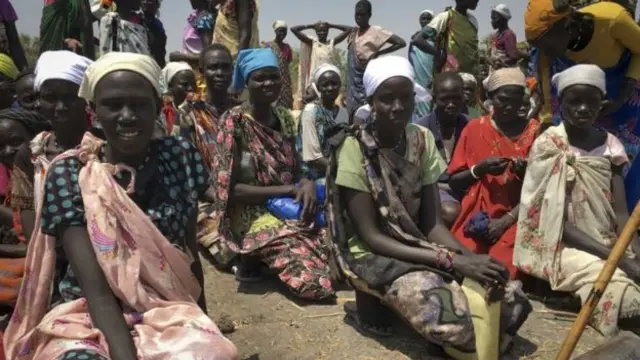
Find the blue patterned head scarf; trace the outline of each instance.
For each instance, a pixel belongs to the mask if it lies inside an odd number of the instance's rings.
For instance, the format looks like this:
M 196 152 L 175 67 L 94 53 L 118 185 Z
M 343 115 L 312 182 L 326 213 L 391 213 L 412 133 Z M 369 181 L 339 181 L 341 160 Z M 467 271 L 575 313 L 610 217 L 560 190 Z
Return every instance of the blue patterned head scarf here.
M 265 68 L 274 68 L 279 69 L 278 60 L 276 56 L 271 49 L 249 49 L 241 50 L 238 54 L 234 70 L 233 81 L 233 88 L 237 90 L 244 89 L 247 81 L 251 73 L 257 70 Z

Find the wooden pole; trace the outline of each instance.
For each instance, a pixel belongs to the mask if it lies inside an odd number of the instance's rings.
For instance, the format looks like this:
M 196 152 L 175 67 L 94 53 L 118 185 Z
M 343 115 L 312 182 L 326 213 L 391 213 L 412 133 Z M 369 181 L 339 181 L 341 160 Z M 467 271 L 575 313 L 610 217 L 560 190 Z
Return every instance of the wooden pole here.
M 613 247 L 587 299 L 583 305 L 566 338 L 555 360 L 569 360 L 594 310 L 619 264 L 640 225 L 640 201 L 636 206 L 619 237 Z

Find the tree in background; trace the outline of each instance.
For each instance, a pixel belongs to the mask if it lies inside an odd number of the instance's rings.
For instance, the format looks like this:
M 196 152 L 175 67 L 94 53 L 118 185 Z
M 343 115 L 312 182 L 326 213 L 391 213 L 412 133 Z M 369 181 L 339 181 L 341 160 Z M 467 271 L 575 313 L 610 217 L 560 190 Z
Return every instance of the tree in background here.
M 40 46 L 39 42 L 39 38 L 35 36 L 31 36 L 27 34 L 21 33 L 19 36 L 22 46 L 24 50 L 28 65 L 31 66 L 35 66 L 36 63 L 39 56 L 39 50 Z

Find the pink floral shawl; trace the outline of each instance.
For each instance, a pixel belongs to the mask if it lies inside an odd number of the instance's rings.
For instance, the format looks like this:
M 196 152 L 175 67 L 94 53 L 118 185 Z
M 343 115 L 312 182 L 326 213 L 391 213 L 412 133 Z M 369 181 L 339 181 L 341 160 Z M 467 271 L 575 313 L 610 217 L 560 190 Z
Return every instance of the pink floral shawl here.
M 237 351 L 234 345 L 222 335 L 211 319 L 200 310 L 195 301 L 202 292 L 190 269 L 190 261 L 186 255 L 171 245 L 147 217 L 128 196 L 127 192 L 133 189 L 134 178 L 126 191 L 119 186 L 112 175 L 120 171 L 135 171 L 123 165 L 115 166 L 99 162 L 96 157 L 101 142 L 88 133 L 79 148 L 60 155 L 56 159 L 77 156 L 85 165 L 80 172 L 79 183 L 85 208 L 89 234 L 99 263 L 112 289 L 127 311 L 124 317 L 132 330 L 132 335 L 138 351 L 138 359 L 238 359 Z M 29 243 L 24 281 L 12 319 L 3 339 L 7 358 L 17 360 L 29 359 L 54 360 L 67 351 L 77 349 L 90 349 L 108 358 L 108 346 L 103 334 L 92 325 L 85 297 L 50 308 L 55 262 L 55 238 L 40 233 L 40 213 L 37 214 L 34 236 Z M 36 208 L 41 210 L 44 194 L 44 177 L 35 176 Z

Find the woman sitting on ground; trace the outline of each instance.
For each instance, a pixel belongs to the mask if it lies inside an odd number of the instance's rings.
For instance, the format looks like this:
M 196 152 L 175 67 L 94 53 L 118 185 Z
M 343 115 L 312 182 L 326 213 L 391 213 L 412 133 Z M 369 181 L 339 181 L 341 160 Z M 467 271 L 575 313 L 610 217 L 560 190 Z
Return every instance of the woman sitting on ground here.
M 13 173 L 15 181 L 21 183 L 12 191 L 14 199 L 20 199 L 21 215 L 20 219 L 26 239 L 30 239 L 35 225 L 34 176 L 43 177 L 51 161 L 58 155 L 79 145 L 85 132 L 95 130 L 90 128 L 90 117 L 93 113 L 84 100 L 77 95 L 86 69 L 94 62 L 89 59 L 69 51 L 48 51 L 41 54 L 36 65 L 36 76 L 33 83 L 34 89 L 38 95 L 39 112 L 51 127 L 53 131 L 43 131 L 28 144 L 23 145 L 16 156 Z M 50 66 L 53 62 L 57 66 Z
M 212 147 L 216 145 L 216 137 L 218 133 L 218 127 L 221 115 L 239 103 L 228 92 L 233 76 L 233 60 L 230 52 L 223 44 L 212 44 L 200 53 L 200 67 L 204 70 L 207 93 L 202 97 L 196 94 L 187 94 L 187 99 L 178 110 L 182 115 L 179 127 L 175 129 L 180 135 L 194 143 L 203 156 L 205 165 L 211 173 L 214 164 L 214 160 Z M 199 209 L 197 223 L 197 242 L 206 247 L 210 247 L 212 243 L 218 240 L 218 225 L 215 208 L 210 201 L 202 199 L 199 203 Z M 219 259 L 213 259 L 220 264 L 225 263 Z
M 405 58 L 390 56 L 370 61 L 363 78 L 370 105 L 358 112 L 374 119 L 362 127 L 352 126 L 341 138 L 331 138 L 333 149 L 327 182 L 330 205 L 329 215 L 333 240 L 340 250 L 339 263 L 345 264 L 356 277 L 381 294 L 383 302 L 399 313 L 429 342 L 470 352 L 475 350 L 475 336 L 467 301 L 460 285 L 460 278 L 467 277 L 507 291 L 502 310 L 504 316 L 501 338 L 505 347 L 528 316 L 530 306 L 516 283 L 507 283 L 508 272 L 503 265 L 487 256 L 473 254 L 456 240 L 439 219 L 437 180 L 447 167 L 440 156 L 433 137 L 427 129 L 410 123 L 415 104 L 415 87 L 411 66 Z M 377 298 L 357 289 L 356 294 L 357 314 L 351 313 L 363 330 L 379 335 L 391 335 L 389 312 Z M 455 322 L 443 321 L 443 316 L 455 316 Z
M 34 195 L 21 196 L 25 186 L 19 170 L 15 166 L 17 155 L 21 146 L 27 146 L 33 137 L 50 127 L 45 118 L 33 111 L 6 109 L 0 111 L 0 161 L 8 170 L 8 180 L 7 188 L 0 207 L 0 332 L 6 328 L 15 304 L 23 277 L 27 247 L 25 242 L 30 238 L 24 234 L 21 222 L 21 211 L 32 205 Z
M 449 167 L 450 179 L 449 183 L 453 191 L 462 197 L 460 214 L 453 226 L 452 232 L 461 243 L 475 253 L 488 254 L 508 268 L 511 280 L 516 277 L 516 270 L 512 263 L 512 259 L 521 189 L 529 150 L 539 130 L 539 123 L 534 120 L 529 121 L 520 117 L 519 112 L 523 102 L 526 84 L 524 74 L 517 68 L 504 68 L 493 72 L 486 82 L 486 89 L 493 105 L 493 115 L 473 120 L 467 124 L 458 142 Z
M 211 175 L 211 182 L 216 184 L 215 190 L 207 192 L 207 197 L 212 203 L 209 216 L 216 224 L 216 243 L 204 243 L 220 266 L 228 266 L 236 255 L 241 255 L 241 263 L 236 272 L 236 278 L 240 281 L 259 281 L 261 277 L 261 264 L 267 265 L 296 296 L 313 300 L 332 298 L 334 293 L 330 279 L 326 253 L 321 245 L 323 230 L 305 226 L 306 220 L 315 216 L 316 194 L 316 183 L 301 176 L 301 162 L 295 148 L 296 128 L 288 109 L 271 105 L 279 96 L 281 81 L 277 58 L 270 49 L 249 49 L 240 51 L 235 67 L 233 88 L 239 91 L 247 86 L 251 100 L 226 112 L 219 121 L 215 141 L 209 148 Z M 265 205 L 267 199 L 291 196 L 303 204 L 302 221 L 297 224 L 287 223 L 271 214 Z
M 312 75 L 312 87 L 318 96 L 318 100 L 306 105 L 301 114 L 298 126 L 297 151 L 302 155 L 302 159 L 308 168 L 309 174 L 312 178 L 324 177 L 328 161 L 325 155 L 328 148 L 326 133 L 332 128 L 339 124 L 346 125 L 349 121 L 349 116 L 345 109 L 336 105 L 336 99 L 339 94 L 341 87 L 340 71 L 336 66 L 328 64 L 321 64 Z
M 623 145 L 615 136 L 595 126 L 606 94 L 605 73 L 596 65 L 577 65 L 554 76 L 553 83 L 558 88 L 563 123 L 546 130 L 534 143 L 530 153 L 528 166 L 522 189 L 519 221 L 513 260 L 519 270 L 549 282 L 553 290 L 571 293 L 581 298 L 582 302 L 586 300 L 611 250 L 629 217 L 626 207 L 623 174 L 623 167 L 628 166 L 628 159 Z M 589 324 L 606 336 L 615 335 L 619 328 L 633 331 L 640 335 L 639 317 L 640 305 L 640 262 L 637 257 L 640 252 L 640 242 L 635 239 L 601 298 Z
M 187 141 L 170 137 L 152 140 L 154 125 L 160 109 L 159 66 L 148 55 L 114 52 L 102 57 L 87 69 L 79 95 L 92 103 L 107 137 L 106 143 L 87 133 L 79 147 L 59 155 L 52 162 L 44 179 L 36 176 L 37 229 L 29 245 L 25 271 L 31 275 L 21 288 L 15 312 L 4 338 L 7 357 L 13 359 L 44 359 L 61 358 L 102 360 L 111 359 L 131 359 L 154 356 L 160 359 L 189 358 L 237 359 L 237 351 L 196 303 L 201 294 L 201 288 L 191 269 L 200 267 L 195 260 L 195 222 L 197 199 L 205 191 L 207 175 L 197 150 Z M 54 267 L 60 260 L 70 265 L 62 277 L 55 276 Z
M 196 75 L 191 66 L 186 62 L 169 62 L 162 71 L 160 82 L 163 94 L 163 107 L 158 122 L 156 130 L 163 135 L 178 135 L 180 132 L 180 122 L 182 114 L 178 107 L 183 104 L 187 98 L 187 94 L 193 93 L 196 89 Z

